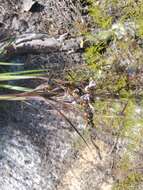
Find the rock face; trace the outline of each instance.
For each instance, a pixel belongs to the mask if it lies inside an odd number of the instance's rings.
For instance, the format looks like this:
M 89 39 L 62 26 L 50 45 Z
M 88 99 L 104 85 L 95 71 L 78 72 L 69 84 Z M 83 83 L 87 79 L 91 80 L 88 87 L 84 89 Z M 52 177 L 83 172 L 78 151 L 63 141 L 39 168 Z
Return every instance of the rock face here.
M 19 105 L 12 104 L 8 106 L 12 107 L 13 114 L 9 115 L 7 123 L 1 124 L 0 133 L 1 137 L 0 144 L 0 188 L 3 190 L 19 190 L 17 189 L 28 190 L 30 189 L 35 190 L 70 190 L 79 189 L 83 190 L 102 189 L 102 185 L 110 186 L 112 182 L 109 173 L 109 159 L 106 153 L 108 148 L 102 150 L 102 161 L 100 161 L 95 148 L 89 140 L 89 143 L 91 150 L 82 142 L 78 143 L 79 139 L 81 141 L 77 135 L 65 121 L 61 116 L 60 116 L 50 107 L 42 103 L 32 103 L 31 106 L 24 104 L 22 110 Z M 77 128 L 82 128 L 81 118 L 76 117 L 76 123 Z M 75 115 L 71 112 L 67 113 L 71 120 L 75 120 Z M 106 178 L 106 184 L 104 181 Z
M 100 162 L 95 149 L 91 143 L 91 152 L 83 142 L 80 148 L 78 148 L 74 145 L 79 138 L 78 136 L 65 121 L 54 109 L 41 102 L 34 101 L 29 103 L 16 103 L 14 102 L 6 104 L 1 103 L 0 120 L 0 189 L 5 190 L 77 190 L 107 189 L 105 186 L 110 188 L 110 185 L 104 183 L 105 178 L 107 183 L 111 184 L 109 172 L 104 164 L 108 160 L 108 156 L 104 153 L 102 162 Z M 75 22 L 83 19 L 80 13 L 80 6 L 79 1 L 69 0 L 44 0 L 34 1 L 28 0 L 24 1 L 20 0 L 8 1 L 0 0 L 0 15 L 0 28 L 1 32 L 0 36 L 0 40 L 5 39 L 11 35 L 15 36 L 29 32 L 33 33 L 45 33 L 49 35 L 49 37 L 57 37 L 62 34 L 69 33 L 69 36 L 74 36 L 77 31 L 74 27 Z M 19 56 L 18 60 L 24 60 L 26 68 L 34 67 L 46 65 L 52 67 L 56 64 L 61 70 L 62 65 L 72 65 L 78 63 L 82 63 L 82 54 L 79 52 L 75 52 L 73 47 L 72 54 L 61 52 L 46 54 L 41 53 L 37 55 L 33 54 Z M 72 113 L 68 112 L 68 117 L 72 119 L 76 126 L 83 129 L 82 118 L 77 119 L 77 115 Z
M 106 154 L 106 152 L 103 148 L 104 155 L 101 151 L 103 161 L 99 160 L 95 147 L 89 142 L 91 150 L 82 142 L 77 142 L 80 140 L 76 133 L 71 128 L 60 115 L 59 116 L 53 108 L 42 103 L 31 102 L 31 106 L 23 104 L 23 108 L 18 104 L 12 103 L 8 105 L 10 112 L 7 118 L 7 123 L 5 119 L 1 124 L 0 131 L 1 138 L 0 143 L 0 188 L 3 190 L 15 190 L 19 189 L 26 190 L 32 189 L 33 190 L 59 190 L 66 189 L 64 190 L 83 189 L 83 190 L 90 189 L 101 189 L 102 185 L 104 185 L 104 181 L 106 178 L 106 186 L 111 183 L 109 167 L 108 163 L 109 159 Z M 76 117 L 76 123 L 77 128 L 82 129 L 84 125 L 81 117 L 78 118 L 75 114 L 68 112 L 68 117 L 74 122 Z
M 73 28 L 73 26 L 74 22 L 81 18 L 81 16 L 79 8 L 79 1 L 74 2 L 70 0 L 69 2 L 62 0 L 64 1 L 54 0 L 50 1 L 44 0 L 39 1 L 25 0 L 27 1 L 19 0 L 10 1 L 4 2 L 6 1 L 1 0 L 1 22 L 6 29 L 10 29 L 9 28 L 13 30 L 17 33 L 32 32 L 45 32 L 52 36 L 61 34 L 67 32 L 76 32 Z
M 8 123 L 2 126 L 0 131 L 1 137 L 0 149 L 1 161 L 1 166 L 0 188 L 4 190 L 8 190 L 13 189 L 13 190 L 20 189 L 24 190 L 35 189 L 39 190 L 40 189 L 55 189 L 66 169 L 66 167 L 70 165 L 70 158 L 74 156 L 74 153 L 71 148 L 73 139 L 72 138 L 72 132 L 68 126 L 66 130 L 62 127 L 67 125 L 54 111 L 48 110 L 48 107 L 42 104 L 37 104 L 33 107 L 37 108 L 34 111 L 32 107 L 24 106 L 23 112 L 20 108 L 14 106 L 14 114 L 10 116 Z

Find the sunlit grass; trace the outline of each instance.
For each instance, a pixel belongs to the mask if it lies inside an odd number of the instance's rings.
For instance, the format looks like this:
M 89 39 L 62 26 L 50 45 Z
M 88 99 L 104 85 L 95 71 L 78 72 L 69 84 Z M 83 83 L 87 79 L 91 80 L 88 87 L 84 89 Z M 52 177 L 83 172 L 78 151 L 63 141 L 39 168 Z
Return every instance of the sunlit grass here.
M 31 92 L 33 89 L 26 87 L 19 86 L 14 84 L 16 82 L 11 82 L 14 81 L 34 79 L 42 79 L 46 80 L 46 76 L 44 79 L 44 75 L 46 74 L 46 70 L 45 69 L 29 70 L 22 71 L 8 72 L 4 72 L 5 68 L 6 65 L 6 67 L 11 66 L 21 66 L 24 64 L 22 63 L 3 62 L 0 62 L 0 65 L 2 69 L 2 72 L 0 72 L 0 91 L 2 94 L 0 97 L 0 100 L 9 100 L 24 99 L 22 98 L 17 98 L 13 96 L 3 95 L 3 91 L 5 89 L 7 89 L 11 91 L 20 92 Z

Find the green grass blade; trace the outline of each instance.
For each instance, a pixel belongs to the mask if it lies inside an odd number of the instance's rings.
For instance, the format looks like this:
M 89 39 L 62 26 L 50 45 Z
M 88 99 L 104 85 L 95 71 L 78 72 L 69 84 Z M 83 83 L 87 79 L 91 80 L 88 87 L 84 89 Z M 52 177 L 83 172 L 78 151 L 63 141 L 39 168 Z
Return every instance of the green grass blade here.
M 31 92 L 33 89 L 28 88 L 24 87 L 16 86 L 4 84 L 0 84 L 0 88 L 3 88 L 13 90 L 24 92 Z
M 38 75 L 38 74 L 34 76 L 30 76 L 26 75 L 28 76 L 22 75 L 24 76 L 12 75 L 1 75 L 0 73 L 0 81 L 6 81 L 15 80 L 28 79 L 32 79 L 37 78 L 37 79 L 42 75 Z M 39 76 L 39 77 L 38 78 L 38 76 Z
M 31 75 L 31 74 L 35 76 L 34 74 L 36 74 L 37 76 L 37 72 L 39 76 L 39 73 L 41 76 L 42 73 L 43 72 L 48 70 L 42 69 L 40 70 L 33 70 L 21 71 L 13 72 L 9 72 L 1 73 L 0 76 L 3 75 L 20 75 L 27 74 L 27 76 Z M 40 73 L 41 73 L 41 74 L 40 74 Z
M 17 97 L 13 95 L 0 95 L 0 101 L 20 101 L 28 99 L 27 98 L 27 97 L 22 96 L 24 97 Z
M 5 66 L 16 66 L 25 65 L 21 63 L 16 63 L 8 62 L 0 62 L 0 65 Z

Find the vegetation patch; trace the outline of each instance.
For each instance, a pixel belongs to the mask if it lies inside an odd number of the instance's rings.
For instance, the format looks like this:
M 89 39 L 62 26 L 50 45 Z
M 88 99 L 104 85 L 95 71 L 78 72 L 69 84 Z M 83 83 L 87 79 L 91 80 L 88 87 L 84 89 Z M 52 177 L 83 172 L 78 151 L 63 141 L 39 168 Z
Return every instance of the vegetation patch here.
M 143 115 L 142 109 L 142 105 L 143 87 L 142 89 L 143 79 L 142 75 L 143 67 L 143 52 L 142 45 L 139 43 L 143 35 L 143 26 L 142 22 L 143 14 L 143 1 L 138 1 L 130 0 L 126 1 L 110 0 L 98 1 L 92 0 L 88 0 L 87 3 L 89 7 L 89 13 L 92 19 L 91 23 L 92 29 L 96 28 L 94 33 L 91 29 L 91 33 L 85 34 L 86 41 L 90 44 L 88 48 L 86 48 L 84 56 L 87 64 L 78 69 L 73 70 L 67 75 L 68 80 L 78 84 L 80 87 L 84 80 L 86 84 L 93 81 L 97 84 L 94 90 L 88 92 L 92 97 L 91 102 L 93 113 L 93 119 L 94 127 L 99 131 L 105 131 L 117 140 L 118 145 L 118 140 L 124 144 L 122 158 L 116 161 L 118 168 L 121 172 L 122 177 L 118 179 L 113 189 L 119 190 L 121 189 L 125 190 L 138 189 L 139 185 L 142 181 L 142 175 L 140 162 L 137 158 L 137 155 L 141 153 L 142 149 L 142 129 L 143 123 L 142 119 Z M 134 165 L 134 169 L 130 168 Z M 116 174 L 118 177 L 118 170 Z M 98 30 L 96 32 L 97 26 Z

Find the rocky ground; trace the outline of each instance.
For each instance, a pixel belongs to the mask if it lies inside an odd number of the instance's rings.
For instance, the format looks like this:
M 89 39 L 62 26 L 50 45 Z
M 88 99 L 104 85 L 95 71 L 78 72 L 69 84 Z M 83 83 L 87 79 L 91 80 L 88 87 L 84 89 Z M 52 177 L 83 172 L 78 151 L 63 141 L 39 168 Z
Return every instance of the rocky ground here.
M 58 79 L 62 79 L 66 70 L 81 66 L 85 61 L 85 55 L 88 62 L 97 62 L 99 68 L 90 73 L 96 75 L 97 85 L 96 92 L 94 114 L 92 118 L 94 121 L 94 128 L 89 128 L 81 110 L 64 107 L 63 105 L 57 104 L 51 105 L 41 99 L 18 102 L 0 102 L 0 190 L 7 190 L 111 190 L 115 184 L 119 184 L 118 190 L 142 189 L 141 179 L 142 173 L 142 118 L 143 114 L 141 101 L 143 80 L 142 73 L 142 36 L 138 31 L 140 18 L 128 19 L 121 23 L 120 18 L 125 19 L 123 13 L 127 13 L 127 18 L 133 10 L 132 5 L 136 6 L 138 15 L 138 7 L 135 1 L 129 1 L 126 9 L 126 1 L 115 1 L 111 3 L 108 1 L 96 1 L 96 4 L 93 17 L 97 20 L 93 23 L 90 16 L 89 18 L 87 1 L 73 0 L 0 0 L 0 50 L 8 40 L 12 40 L 12 43 L 6 47 L 6 52 L 0 56 L 0 61 L 10 61 L 18 63 L 24 63 L 24 65 L 15 67 L 10 66 L 10 71 L 15 71 L 42 68 L 48 71 L 49 76 Z M 70 119 L 86 140 L 88 145 L 83 141 L 65 118 L 53 107 L 55 105 Z M 27 80 L 29 81 L 22 81 L 23 86 L 36 87 L 42 81 Z M 91 46 L 83 57 L 83 54 L 85 49 L 90 44 Z M 134 99 L 130 98 L 131 92 L 135 92 Z M 86 41 L 83 33 L 90 31 L 86 36 Z M 20 84 L 15 81 L 10 84 Z M 112 89 L 116 91 L 115 98 Z M 101 13 L 106 10 L 107 15 Z M 83 74 L 81 68 L 79 76 Z M 86 95 L 85 85 L 83 91 Z M 120 90 L 121 92 L 121 103 L 120 100 Z M 107 102 L 103 100 L 107 97 Z M 124 7 L 125 11 L 121 12 Z
M 0 120 L 0 190 L 7 190 L 74 190 L 110 190 L 113 180 L 111 176 L 109 157 L 108 153 L 112 142 L 110 146 L 100 141 L 98 143 L 101 149 L 102 161 L 98 158 L 96 150 L 93 146 L 89 139 L 90 148 L 93 150 L 91 152 L 83 142 L 77 146 L 75 142 L 79 141 L 79 137 L 59 114 L 51 107 L 41 102 L 34 101 L 27 103 L 20 103 L 16 102 L 6 103 L 1 103 Z M 72 66 L 83 62 L 82 51 L 77 51 L 73 46 L 79 44 L 75 37 L 79 36 L 78 32 L 77 23 L 82 23 L 86 22 L 87 16 L 81 14 L 82 8 L 79 1 L 69 0 L 39 0 L 35 1 L 29 0 L 0 0 L 0 40 L 6 39 L 10 36 L 16 37 L 22 34 L 29 33 L 45 33 L 50 37 L 59 38 L 60 35 L 68 33 L 69 44 L 73 43 L 71 51 L 65 52 L 60 51 L 55 53 L 45 54 L 41 53 L 36 55 L 27 53 L 16 57 L 8 57 L 8 60 L 23 61 L 25 64 L 24 68 L 36 68 L 38 63 L 42 67 L 54 67 L 58 65 L 58 71 L 63 72 L 61 70 L 66 66 Z M 76 124 L 77 128 L 84 129 L 84 123 L 81 117 L 77 119 L 77 115 L 68 111 L 68 117 L 72 119 Z

